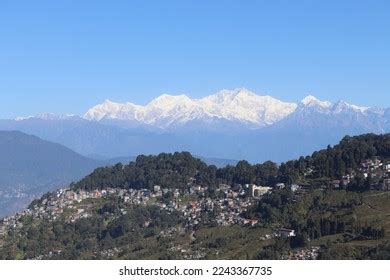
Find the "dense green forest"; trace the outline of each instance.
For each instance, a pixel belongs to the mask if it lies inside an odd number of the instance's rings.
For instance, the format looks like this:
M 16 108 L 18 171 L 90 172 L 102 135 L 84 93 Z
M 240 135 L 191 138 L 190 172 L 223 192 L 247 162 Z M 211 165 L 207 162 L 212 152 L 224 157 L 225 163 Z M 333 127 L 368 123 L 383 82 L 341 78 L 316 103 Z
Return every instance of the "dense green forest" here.
M 140 156 L 128 165 L 118 164 L 112 167 L 98 168 L 93 173 L 74 185 L 75 188 L 89 189 L 113 187 L 152 188 L 155 184 L 168 188 L 185 188 L 190 178 L 195 179 L 197 184 L 204 186 L 214 187 L 221 183 L 230 184 L 252 184 L 273 186 L 277 183 L 293 184 L 291 183 L 319 184 L 340 178 L 353 170 L 356 171 L 362 161 L 376 156 L 386 159 L 390 158 L 390 134 L 380 135 L 369 134 L 360 136 L 352 137 L 347 136 L 337 145 L 314 153 L 310 156 L 304 157 L 286 162 L 279 165 L 270 161 L 252 165 L 246 161 L 239 161 L 236 166 L 229 166 L 219 169 L 212 165 L 208 166 L 200 160 L 191 156 L 188 152 L 169 154 L 164 153 L 157 156 Z

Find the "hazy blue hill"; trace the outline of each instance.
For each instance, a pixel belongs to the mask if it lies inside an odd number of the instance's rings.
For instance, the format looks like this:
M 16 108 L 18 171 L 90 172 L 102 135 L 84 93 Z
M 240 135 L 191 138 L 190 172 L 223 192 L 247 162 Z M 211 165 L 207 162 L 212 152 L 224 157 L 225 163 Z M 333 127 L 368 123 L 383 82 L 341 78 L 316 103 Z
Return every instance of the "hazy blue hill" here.
M 88 174 L 94 169 L 99 166 L 105 165 L 106 162 L 89 159 L 80 155 L 73 151 L 61 145 L 45 141 L 37 137 L 29 135 L 16 131 L 0 131 L 0 216 L 7 214 L 21 207 L 33 197 L 44 192 L 68 185 L 72 181 L 77 180 Z
M 374 110 L 368 111 L 364 114 L 348 109 L 336 111 L 340 106 L 347 106 L 340 103 L 332 112 L 323 112 L 321 108 L 301 106 L 299 110 L 280 121 L 269 126 L 256 129 L 251 129 L 245 126 L 240 127 L 237 123 L 220 120 L 205 124 L 200 121 L 194 120 L 185 125 L 164 130 L 147 127 L 132 127 L 123 121 L 89 121 L 80 117 L 49 119 L 32 118 L 21 120 L 0 120 L 0 130 L 15 130 L 34 135 L 46 140 L 61 144 L 84 156 L 89 157 L 93 156 L 96 160 L 134 156 L 141 154 L 158 154 L 162 152 L 188 151 L 200 157 L 219 159 L 245 159 L 253 163 L 269 160 L 281 162 L 311 153 L 329 144 L 334 145 L 345 135 L 357 135 L 365 133 L 381 133 L 388 132 L 390 128 L 390 108 L 379 113 Z M 207 163 L 219 166 L 225 165 L 225 161 L 207 161 Z M 234 162 L 226 162 L 234 165 Z
M 96 156 L 85 157 L 62 145 L 43 140 L 40 138 L 17 131 L 0 131 L 0 217 L 21 209 L 27 205 L 33 199 L 48 191 L 52 191 L 61 187 L 68 186 L 72 181 L 76 181 L 89 174 L 97 167 L 114 165 L 119 162 L 127 165 L 130 161 L 134 161 L 136 157 L 131 157 L 103 158 Z M 215 158 L 209 158 L 199 157 L 207 163 L 221 167 L 228 164 L 235 165 L 237 161 Z M 131 146 L 130 144 L 122 143 L 125 146 Z M 117 142 L 112 141 L 112 145 L 116 145 Z
M 199 158 L 200 159 L 208 165 L 214 165 L 219 168 L 224 167 L 228 165 L 235 166 L 238 162 L 238 160 L 227 159 L 217 158 L 210 158 L 194 155 L 195 158 Z

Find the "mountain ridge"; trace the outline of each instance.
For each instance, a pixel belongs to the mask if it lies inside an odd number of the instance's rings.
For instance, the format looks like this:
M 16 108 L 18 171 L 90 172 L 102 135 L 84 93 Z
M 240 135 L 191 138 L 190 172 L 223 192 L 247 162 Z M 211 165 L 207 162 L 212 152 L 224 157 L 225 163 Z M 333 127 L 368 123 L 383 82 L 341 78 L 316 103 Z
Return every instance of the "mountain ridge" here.
M 96 161 L 83 156 L 62 145 L 44 140 L 38 137 L 17 131 L 0 131 L 0 216 L 7 214 L 19 209 L 37 195 L 59 187 L 67 185 L 71 182 L 79 179 L 86 175 L 97 167 L 104 165 L 103 161 Z
M 335 116 L 346 113 L 351 114 L 374 115 L 378 118 L 384 117 L 389 108 L 370 107 L 354 105 L 344 101 L 333 102 L 320 100 L 312 95 L 307 96 L 297 103 L 285 102 L 268 95 L 259 95 L 245 88 L 238 88 L 231 90 L 222 90 L 214 94 L 198 99 L 191 98 L 184 94 L 178 95 L 163 94 L 153 99 L 145 105 L 139 105 L 131 102 L 121 103 L 107 99 L 102 103 L 98 104 L 87 110 L 84 115 L 43 113 L 37 116 L 19 117 L 14 120 L 21 121 L 36 119 L 51 121 L 68 120 L 84 120 L 116 125 L 124 127 L 149 127 L 153 129 L 167 130 L 189 126 L 193 123 L 203 123 L 209 125 L 214 123 L 231 124 L 235 123 L 249 129 L 259 129 L 274 125 L 297 114 L 320 113 Z
M 118 103 L 107 101 L 90 109 L 85 116 L 43 114 L 36 117 L 20 118 L 16 120 L 0 120 L 0 130 L 17 130 L 38 136 L 43 139 L 62 144 L 83 155 L 93 154 L 109 158 L 140 154 L 155 154 L 180 150 L 187 150 L 194 154 L 211 158 L 241 159 L 245 158 L 252 162 L 258 162 L 270 159 L 279 162 L 293 158 L 299 154 L 309 154 L 323 145 L 335 144 L 339 138 L 347 134 L 351 136 L 366 133 L 383 133 L 390 132 L 390 108 L 357 106 L 344 101 L 335 102 L 323 101 L 310 95 L 295 103 L 284 102 L 266 95 L 260 96 L 248 90 L 240 88 L 232 90 L 222 90 L 215 94 L 199 99 L 192 99 L 184 94 L 176 96 L 165 94 L 151 101 L 144 106 L 131 103 Z
M 124 120 L 138 122 L 144 124 L 153 125 L 162 128 L 167 128 L 180 124 L 185 124 L 189 121 L 203 119 L 212 119 L 214 118 L 251 124 L 260 127 L 268 125 L 280 120 L 290 113 L 296 108 L 296 104 L 292 103 L 283 102 L 270 96 L 260 96 L 244 88 L 240 88 L 232 90 L 223 90 L 215 94 L 199 99 L 192 99 L 185 95 L 172 95 L 164 94 L 154 99 L 145 106 L 135 104 L 130 102 L 124 103 L 118 103 L 107 100 L 89 109 L 84 116 L 85 120 L 100 121 L 107 119 L 112 120 Z

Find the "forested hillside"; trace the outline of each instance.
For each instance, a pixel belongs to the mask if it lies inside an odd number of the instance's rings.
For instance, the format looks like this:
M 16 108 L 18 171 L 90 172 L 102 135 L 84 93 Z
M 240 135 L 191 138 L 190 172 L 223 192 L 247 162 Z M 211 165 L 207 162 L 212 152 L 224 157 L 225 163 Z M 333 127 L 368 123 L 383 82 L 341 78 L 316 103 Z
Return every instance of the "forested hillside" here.
M 98 168 L 88 176 L 68 188 L 49 193 L 32 203 L 28 209 L 0 222 L 0 258 L 7 259 L 388 259 L 390 243 L 390 205 L 389 176 L 390 135 L 368 135 L 354 137 L 345 137 L 338 145 L 316 152 L 312 155 L 278 165 L 272 162 L 253 165 L 241 160 L 236 166 L 219 168 L 205 163 L 186 152 L 153 156 L 140 156 L 128 165 L 118 164 L 112 167 Z
M 359 167 L 364 160 L 376 157 L 386 160 L 390 158 L 390 134 L 380 135 L 369 134 L 353 137 L 346 136 L 338 145 L 313 153 L 312 155 L 283 163 L 279 166 L 275 162 L 268 161 L 261 164 L 252 165 L 245 161 L 239 161 L 237 165 L 218 168 L 212 165 L 208 166 L 200 160 L 193 157 L 187 152 L 168 154 L 161 154 L 157 156 L 140 156 L 133 162 L 128 165 L 119 164 L 113 167 L 99 168 L 75 185 L 76 188 L 93 189 L 93 188 L 114 187 L 151 188 L 155 185 L 159 185 L 169 188 L 185 188 L 189 179 L 194 179 L 198 184 L 212 187 L 222 183 L 229 184 L 252 184 L 273 186 L 277 183 L 294 184 L 327 184 L 334 179 L 340 179 L 345 175 L 359 172 Z

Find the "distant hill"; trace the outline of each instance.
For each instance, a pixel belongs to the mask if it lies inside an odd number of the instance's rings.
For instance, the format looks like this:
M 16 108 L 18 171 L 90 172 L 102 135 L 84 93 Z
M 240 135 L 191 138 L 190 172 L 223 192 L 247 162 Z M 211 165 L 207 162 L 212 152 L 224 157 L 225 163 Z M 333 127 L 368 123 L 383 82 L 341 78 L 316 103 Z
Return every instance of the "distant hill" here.
M 219 168 L 220 168 L 224 167 L 228 165 L 234 166 L 240 161 L 231 159 L 215 158 L 211 158 L 194 155 L 195 158 L 199 158 L 200 159 L 208 165 L 214 165 Z
M 61 145 L 45 141 L 37 137 L 29 135 L 16 131 L 0 131 L 0 216 L 14 212 L 29 203 L 32 198 L 45 192 L 67 185 L 71 182 L 79 179 L 86 175 L 99 166 L 105 165 L 105 162 L 94 160 L 84 157 L 69 149 Z
M 76 181 L 89 174 L 97 167 L 108 166 L 114 165 L 119 162 L 126 164 L 136 159 L 136 157 L 121 157 L 108 159 L 95 157 L 85 157 L 62 145 L 40 139 L 40 138 L 17 131 L 0 131 L 0 217 L 13 213 L 25 207 L 35 198 L 46 192 L 55 190 L 61 187 L 68 186 L 72 181 Z M 208 158 L 199 157 L 207 163 L 222 167 L 228 164 L 235 165 L 236 161 L 232 160 Z

